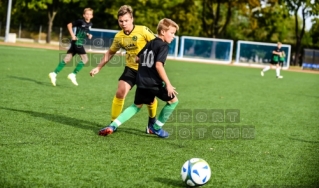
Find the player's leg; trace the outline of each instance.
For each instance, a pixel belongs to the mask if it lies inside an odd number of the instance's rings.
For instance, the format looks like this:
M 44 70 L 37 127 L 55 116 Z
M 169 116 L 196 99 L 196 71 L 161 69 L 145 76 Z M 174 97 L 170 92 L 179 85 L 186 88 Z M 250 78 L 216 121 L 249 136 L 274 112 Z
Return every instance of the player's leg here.
M 158 102 L 156 98 L 154 98 L 154 100 L 151 104 L 147 105 L 148 109 L 149 116 L 148 125 L 152 125 L 154 124 L 156 120 L 157 106 Z
M 111 123 L 111 124 L 104 128 L 99 131 L 99 135 L 105 136 L 111 134 L 115 131 L 116 131 L 119 126 L 128 120 L 132 117 L 137 113 L 139 112 L 143 104 L 144 103 L 148 104 L 152 102 L 153 101 L 155 97 L 154 95 L 149 95 L 147 91 L 148 90 L 136 88 L 138 89 L 136 89 L 134 104 L 133 104 L 127 108 L 115 119 Z
M 270 69 L 270 66 L 268 65 L 264 67 L 261 72 L 261 76 L 264 76 L 264 73 Z
M 53 86 L 56 86 L 56 77 L 59 72 L 63 69 L 68 62 L 70 62 L 73 56 L 73 54 L 71 48 L 70 48 L 67 53 L 63 60 L 59 62 L 58 66 L 57 66 L 53 72 L 49 73 L 49 77 Z
M 77 63 L 76 67 L 75 68 L 72 73 L 71 72 L 68 76 L 68 79 L 72 81 L 71 82 L 75 85 L 78 86 L 77 80 L 76 79 L 76 75 L 84 66 L 88 61 L 88 57 L 85 50 L 83 46 L 77 46 L 76 51 L 77 55 L 78 53 L 81 59 L 81 61 Z
M 283 61 L 279 61 L 280 70 L 281 69 L 282 69 L 284 62 Z
M 178 100 L 176 96 L 171 100 L 169 102 L 168 100 L 166 104 L 162 109 L 157 120 L 156 121 L 155 126 L 154 124 L 155 129 L 160 129 L 166 122 L 175 109 L 178 103 Z
M 112 102 L 111 117 L 111 121 L 113 121 L 119 116 L 122 111 L 124 104 L 127 93 L 129 92 L 132 86 L 128 83 L 123 80 L 119 80 L 118 85 L 118 87 L 115 95 Z
M 154 125 L 150 126 L 148 126 L 148 133 L 152 134 L 156 134 L 158 136 L 162 138 L 165 138 L 169 136 L 167 132 L 161 128 L 163 127 L 163 126 L 167 121 L 168 120 L 175 109 L 178 103 L 178 100 L 176 96 L 170 97 L 172 96 L 168 96 L 168 93 L 165 87 L 162 88 L 162 89 L 157 92 L 156 96 L 167 103 L 162 109 Z
M 118 87 L 115 95 L 112 102 L 111 117 L 111 121 L 115 121 L 113 120 L 116 119 L 122 111 L 124 104 L 125 98 L 127 94 L 130 90 L 135 84 L 135 82 L 137 71 L 127 67 L 125 67 L 124 71 L 119 79 Z
M 104 136 L 111 134 L 116 131 L 119 126 L 128 120 L 132 117 L 137 113 L 139 112 L 142 106 L 142 104 L 139 105 L 133 104 L 127 108 L 113 121 L 106 127 L 102 129 L 99 131 L 99 135 Z
M 277 63 L 276 66 L 276 78 L 279 78 L 280 79 L 284 77 L 280 75 L 280 70 L 281 68 L 279 63 Z

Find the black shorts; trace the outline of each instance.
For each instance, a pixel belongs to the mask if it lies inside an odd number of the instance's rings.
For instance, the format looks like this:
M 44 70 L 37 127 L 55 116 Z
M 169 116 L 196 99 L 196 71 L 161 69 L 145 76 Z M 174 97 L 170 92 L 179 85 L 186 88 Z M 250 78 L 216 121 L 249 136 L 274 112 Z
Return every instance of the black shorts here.
M 270 64 L 275 65 L 279 64 L 279 62 L 274 61 L 270 61 Z
M 132 88 L 136 83 L 137 70 L 135 70 L 126 66 L 125 67 L 125 68 L 122 74 L 119 79 L 119 81 L 122 80 L 128 83 L 131 87 Z
M 72 54 L 72 56 L 77 55 L 75 54 L 83 55 L 81 54 L 86 54 L 86 52 L 83 46 L 84 45 L 76 45 L 74 40 L 73 42 L 72 40 L 70 48 L 68 49 L 67 54 Z
M 279 61 L 278 64 L 279 62 L 279 66 L 283 67 L 284 63 L 283 61 Z
M 168 92 L 166 88 L 167 87 L 161 87 L 158 89 L 151 89 L 137 88 L 135 94 L 134 104 L 138 105 L 141 104 L 150 104 L 154 101 L 155 97 L 157 97 L 163 101 L 167 102 L 176 97 L 174 96 L 172 97 L 168 96 Z

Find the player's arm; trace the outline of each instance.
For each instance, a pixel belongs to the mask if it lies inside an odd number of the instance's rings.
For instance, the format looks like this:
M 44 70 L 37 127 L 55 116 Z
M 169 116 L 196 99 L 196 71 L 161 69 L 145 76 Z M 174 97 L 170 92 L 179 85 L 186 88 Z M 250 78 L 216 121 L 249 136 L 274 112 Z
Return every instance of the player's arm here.
M 77 40 L 77 39 L 73 31 L 73 24 L 71 21 L 68 25 L 67 23 L 67 28 L 72 38 L 72 40 Z
M 113 50 L 108 50 L 104 55 L 97 67 L 98 68 L 100 69 L 104 67 L 114 55 L 116 52 L 111 51 Z
M 109 50 L 105 53 L 103 57 L 100 61 L 96 68 L 95 68 L 90 71 L 90 74 L 93 78 L 94 76 L 94 75 L 98 73 L 109 61 L 110 60 L 111 60 L 114 55 L 120 48 L 119 42 L 117 38 L 117 36 L 116 35 L 111 46 Z
M 171 84 L 164 68 L 164 67 L 163 63 L 158 61 L 157 63 L 156 61 L 156 69 L 160 77 L 166 85 L 171 85 Z
M 103 58 L 100 61 L 96 68 L 92 69 L 90 72 L 90 76 L 94 77 L 94 75 L 98 73 L 108 62 L 114 55 L 117 52 L 114 52 L 110 50 L 109 50 L 104 54 Z
M 91 26 L 90 26 L 87 33 L 86 34 L 89 40 L 90 39 L 92 38 L 92 34 L 90 34 L 90 32 Z
M 164 64 L 163 63 L 158 61 L 157 63 L 156 61 L 156 69 L 161 79 L 162 79 L 166 86 L 168 93 L 169 96 L 172 97 L 173 97 L 173 95 L 179 94 L 175 91 L 175 87 L 172 86 L 170 82 L 168 77 L 164 68 Z
M 86 34 L 89 40 L 90 39 L 92 38 L 92 34 L 88 33 Z
M 118 39 L 116 35 L 109 49 L 104 55 L 97 67 L 98 68 L 100 69 L 105 66 L 108 62 L 120 48 L 119 40 L 120 40 L 122 39 Z
M 278 52 L 276 51 L 274 49 L 272 53 L 277 55 L 281 55 L 281 52 Z
M 163 82 L 165 83 L 167 91 L 169 96 L 172 97 L 177 94 L 179 94 L 175 91 L 175 87 L 172 86 L 170 82 L 168 77 L 164 68 L 164 64 L 166 60 L 168 53 L 168 49 L 169 49 L 168 45 L 163 45 L 159 50 L 158 52 L 155 66 L 158 73 Z

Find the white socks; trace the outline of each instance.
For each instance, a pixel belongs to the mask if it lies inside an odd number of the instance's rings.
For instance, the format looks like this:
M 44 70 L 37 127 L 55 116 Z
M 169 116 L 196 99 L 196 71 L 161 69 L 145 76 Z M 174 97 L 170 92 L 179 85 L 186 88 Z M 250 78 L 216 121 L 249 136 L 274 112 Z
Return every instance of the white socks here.
M 282 76 L 280 76 L 280 71 L 281 67 L 276 67 L 276 77 L 280 78 L 278 77 L 282 78 Z M 265 66 L 261 73 L 261 76 L 264 76 L 264 72 L 268 71 L 270 68 L 270 66 L 266 66 L 266 68 Z
M 270 68 L 270 66 L 267 66 L 261 71 L 265 72 L 269 70 Z
M 276 70 L 276 76 L 280 76 L 280 67 L 277 67 Z

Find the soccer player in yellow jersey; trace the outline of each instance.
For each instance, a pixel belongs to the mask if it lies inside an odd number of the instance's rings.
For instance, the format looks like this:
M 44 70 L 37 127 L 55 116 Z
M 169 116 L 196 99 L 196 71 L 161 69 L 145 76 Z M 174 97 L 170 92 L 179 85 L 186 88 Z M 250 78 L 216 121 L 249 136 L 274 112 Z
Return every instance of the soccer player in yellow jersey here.
M 122 48 L 126 50 L 126 63 L 125 68 L 122 74 L 119 79 L 118 88 L 112 102 L 111 121 L 115 120 L 120 114 L 122 110 L 124 105 L 124 101 L 127 94 L 136 83 L 136 79 L 138 64 L 136 61 L 137 54 L 140 52 L 147 43 L 156 37 L 152 31 L 148 28 L 146 26 L 136 25 L 133 24 L 133 11 L 132 7 L 127 5 L 122 5 L 118 11 L 118 22 L 122 30 L 117 33 L 109 50 L 105 54 L 96 68 L 93 69 L 89 72 L 92 77 L 100 71 L 112 58 L 118 50 Z M 149 117 L 148 125 L 155 123 L 156 119 L 157 100 L 155 98 L 154 102 L 148 105 Z

